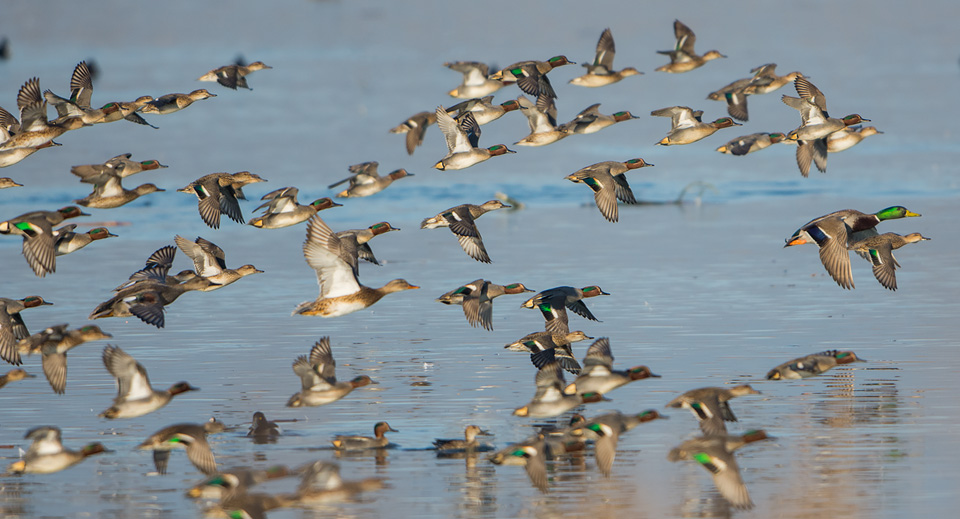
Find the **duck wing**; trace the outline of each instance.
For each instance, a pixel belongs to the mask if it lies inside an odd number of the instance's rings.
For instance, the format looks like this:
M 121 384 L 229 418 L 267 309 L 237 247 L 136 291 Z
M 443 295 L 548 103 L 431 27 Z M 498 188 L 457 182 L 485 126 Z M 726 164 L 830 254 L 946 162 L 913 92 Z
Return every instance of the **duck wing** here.
M 330 298 L 353 294 L 360 290 L 360 285 L 356 275 L 357 263 L 357 256 L 345 257 L 341 252 L 341 240 L 317 214 L 309 220 L 307 228 L 307 238 L 303 246 L 303 250 L 306 262 L 316 271 L 319 285 L 321 298 Z

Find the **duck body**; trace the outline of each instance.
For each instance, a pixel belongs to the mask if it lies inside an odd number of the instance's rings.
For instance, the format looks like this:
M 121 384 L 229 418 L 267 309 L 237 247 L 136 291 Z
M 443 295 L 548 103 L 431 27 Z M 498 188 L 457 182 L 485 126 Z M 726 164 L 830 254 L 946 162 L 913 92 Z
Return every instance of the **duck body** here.
M 748 385 L 740 385 L 729 388 L 715 387 L 702 388 L 688 391 L 672 400 L 666 407 L 690 409 L 699 422 L 701 430 L 708 436 L 726 434 L 726 427 L 723 421 L 737 421 L 728 402 L 734 397 L 752 394 L 761 394 Z
M 720 129 L 741 125 L 730 118 L 721 118 L 709 123 L 704 123 L 700 121 L 697 115 L 700 111 L 694 112 L 691 108 L 682 106 L 675 106 L 652 111 L 651 116 L 671 117 L 672 123 L 670 132 L 656 144 L 661 145 L 680 145 L 693 143 L 713 134 Z
M 223 424 L 212 419 L 204 424 L 183 423 L 171 425 L 156 432 L 137 446 L 138 450 L 153 450 L 153 460 L 158 473 L 165 474 L 171 451 L 182 448 L 186 450 L 187 457 L 196 468 L 205 474 L 210 475 L 217 473 L 215 457 L 206 438 L 207 434 L 224 431 Z
M 17 346 L 20 354 L 42 354 L 42 369 L 51 387 L 57 395 L 65 393 L 67 370 L 67 352 L 76 347 L 87 342 L 111 338 L 110 334 L 103 332 L 98 326 L 92 325 L 72 330 L 67 330 L 67 324 L 49 327 L 43 331 L 20 340 Z
M 491 211 L 510 207 L 499 200 L 493 199 L 480 205 L 464 204 L 450 208 L 432 217 L 424 219 L 420 224 L 420 229 L 433 229 L 441 227 L 447 227 L 456 235 L 461 247 L 467 255 L 476 260 L 485 263 L 491 262 L 475 223 L 477 218 Z
M 443 65 L 446 67 L 463 74 L 463 79 L 460 85 L 456 88 L 448 92 L 450 96 L 463 99 L 481 98 L 495 92 L 504 86 L 504 83 L 498 80 L 488 78 L 489 72 L 489 67 L 484 63 L 472 61 L 458 61 L 456 62 L 448 62 Z
M 599 109 L 600 103 L 596 103 L 583 110 L 571 121 L 561 126 L 561 128 L 569 133 L 576 134 L 593 134 L 616 123 L 638 118 L 627 111 L 617 112 L 611 115 L 600 114 Z
M 827 153 L 835 153 L 844 151 L 858 144 L 866 137 L 884 133 L 871 126 L 859 128 L 849 126 L 828 135 L 826 142 Z
M 179 111 L 187 107 L 197 101 L 217 96 L 209 92 L 205 89 L 197 89 L 188 94 L 176 93 L 164 95 L 143 105 L 140 112 L 145 113 L 167 114 Z
M 465 428 L 464 439 L 436 439 L 433 443 L 434 447 L 439 451 L 455 452 L 470 451 L 475 451 L 483 445 L 477 439 L 478 436 L 491 436 L 490 433 L 475 425 L 470 425 Z
M 0 358 L 14 365 L 21 365 L 21 360 L 18 345 L 18 341 L 28 338 L 30 334 L 20 313 L 26 309 L 46 305 L 53 305 L 39 296 L 30 296 L 17 300 L 6 298 L 0 298 Z
M 626 77 L 643 74 L 633 67 L 628 67 L 618 71 L 613 68 L 613 64 L 615 53 L 615 45 L 611 30 L 607 28 L 602 33 L 598 41 L 594 61 L 583 65 L 587 70 L 587 74 L 571 79 L 569 83 L 574 85 L 593 88 L 605 86 L 618 82 Z
M 349 187 L 336 195 L 339 198 L 350 198 L 371 196 L 385 189 L 396 180 L 413 175 L 402 168 L 396 170 L 385 176 L 380 176 L 377 172 L 378 163 L 374 161 L 351 166 L 350 170 L 354 175 L 330 185 L 329 187 L 332 188 L 344 182 L 349 182 Z
M 540 367 L 535 380 L 537 388 L 535 395 L 528 404 L 515 410 L 513 414 L 516 416 L 536 418 L 550 418 L 567 412 L 582 404 L 601 401 L 603 396 L 598 394 L 570 395 L 563 392 L 565 384 L 560 364 L 553 359 L 553 350 L 547 350 L 541 356 L 546 362 Z
M 568 286 L 555 287 L 541 292 L 524 302 L 520 307 L 540 310 L 545 320 L 546 331 L 553 333 L 569 333 L 568 320 L 565 308 L 569 309 L 580 316 L 593 321 L 598 321 L 581 299 L 611 294 L 604 292 L 599 286 L 593 285 L 580 289 Z
M 25 438 L 33 440 L 33 442 L 22 459 L 8 466 L 8 474 L 46 474 L 58 472 L 73 466 L 90 456 L 108 451 L 101 443 L 91 443 L 78 451 L 69 450 L 61 444 L 61 432 L 59 428 L 51 426 L 43 426 L 32 429 L 26 433 Z
M 264 209 L 264 213 L 260 216 L 250 220 L 249 225 L 259 228 L 273 229 L 291 226 L 307 220 L 322 210 L 334 207 L 339 207 L 343 205 L 334 202 L 328 197 L 317 199 L 307 205 L 300 205 L 297 199 L 298 187 L 286 187 L 271 192 L 265 195 L 260 200 L 265 202 L 253 211 Z
M 319 406 L 334 402 L 342 398 L 357 388 L 365 386 L 374 382 L 367 376 L 360 376 L 348 382 L 338 382 L 335 373 L 336 363 L 332 355 L 329 337 L 322 337 L 311 349 L 309 356 L 301 356 L 296 359 L 292 367 L 294 372 L 301 380 L 301 391 L 293 395 L 287 402 L 287 407 Z
M 223 66 L 212 70 L 197 79 L 200 81 L 215 81 L 224 86 L 236 90 L 238 87 L 252 90 L 247 83 L 246 76 L 252 72 L 272 68 L 260 61 L 256 61 L 247 65 L 241 65 L 235 64 Z
M 736 508 L 743 509 L 751 509 L 753 505 L 746 487 L 743 481 L 738 464 L 734 455 L 734 451 L 746 444 L 770 438 L 763 430 L 758 431 L 751 431 L 739 436 L 720 435 L 695 438 L 684 442 L 670 451 L 667 459 L 673 462 L 689 459 L 697 462 L 712 474 L 715 486 L 727 501 Z
M 874 276 L 883 287 L 893 291 L 897 290 L 895 271 L 900 265 L 894 256 L 892 251 L 911 243 L 930 240 L 919 233 L 912 233 L 902 236 L 895 233 L 886 233 L 875 236 L 871 236 L 848 245 L 848 249 L 862 255 L 871 262 Z
M 696 37 L 692 30 L 679 20 L 675 20 L 674 29 L 676 40 L 676 45 L 674 49 L 669 51 L 657 51 L 658 53 L 667 55 L 671 58 L 671 63 L 658 67 L 656 71 L 671 73 L 681 73 L 688 72 L 702 66 L 707 62 L 715 59 L 727 57 L 715 50 L 709 51 L 701 56 L 696 53 L 694 48 Z
M 23 236 L 23 253 L 28 264 L 38 277 L 43 277 L 47 274 L 55 272 L 56 264 L 56 255 L 55 238 L 53 234 L 53 226 L 62 223 L 64 219 L 80 216 L 90 216 L 73 206 L 68 206 L 55 211 L 36 211 L 25 213 L 14 218 L 0 223 L 0 234 L 15 234 Z
M 388 425 L 388 422 L 378 422 L 374 427 L 374 437 L 361 436 L 357 435 L 338 435 L 331 442 L 337 450 L 363 450 L 384 448 L 389 445 L 389 441 L 385 436 L 385 432 L 399 432 Z
M 865 360 L 857 357 L 855 353 L 851 351 L 828 350 L 794 359 L 784 363 L 769 371 L 765 377 L 769 380 L 779 380 L 783 379 L 792 380 L 808 378 L 818 375 L 838 365 L 847 364 L 854 362 L 864 362 Z
M 103 418 L 112 419 L 133 418 L 145 415 L 155 411 L 167 405 L 174 396 L 190 391 L 199 390 L 186 382 L 179 382 L 167 390 L 154 390 L 150 384 L 146 369 L 131 356 L 118 347 L 107 345 L 103 352 L 102 359 L 106 368 L 117 381 L 118 389 L 118 394 L 112 406 L 98 415 Z
M 782 142 L 787 138 L 783 133 L 756 133 L 736 138 L 723 145 L 718 147 L 716 151 L 730 155 L 741 156 L 761 150 L 780 142 Z
M 565 393 L 575 393 L 579 394 L 594 393 L 606 394 L 613 390 L 633 381 L 652 377 L 659 378 L 660 376 L 652 373 L 646 366 L 638 366 L 625 370 L 614 370 L 612 366 L 614 358 L 611 352 L 608 338 L 600 338 L 589 347 L 583 361 L 583 368 L 581 372 L 571 385 L 564 389 Z
M 440 296 L 437 301 L 449 305 L 461 305 L 467 320 L 473 327 L 481 326 L 485 329 L 492 330 L 492 309 L 493 299 L 505 294 L 516 294 L 526 292 L 533 292 L 521 283 L 515 283 L 507 285 L 498 285 L 481 278 Z
M 544 95 L 539 96 L 536 105 L 521 94 L 517 100 L 521 111 L 527 118 L 530 129 L 530 134 L 514 144 L 521 146 L 542 146 L 556 142 L 570 135 L 575 126 L 558 126 L 556 118 L 556 108 L 551 97 Z
M 448 151 L 446 155 L 434 165 L 434 169 L 445 170 L 461 170 L 485 161 L 492 157 L 514 152 L 503 145 L 497 145 L 486 148 L 478 148 L 480 128 L 473 113 L 467 112 L 458 120 L 454 120 L 443 107 L 439 106 L 435 112 L 437 123 L 444 136 Z

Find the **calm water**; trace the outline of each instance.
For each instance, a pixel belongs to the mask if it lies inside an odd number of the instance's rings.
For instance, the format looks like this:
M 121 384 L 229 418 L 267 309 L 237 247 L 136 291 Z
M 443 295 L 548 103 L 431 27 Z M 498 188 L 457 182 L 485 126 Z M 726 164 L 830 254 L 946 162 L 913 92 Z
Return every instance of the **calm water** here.
M 147 117 L 159 131 L 122 122 L 73 132 L 57 140 L 63 144 L 0 172 L 29 186 L 0 192 L 0 218 L 65 205 L 89 192 L 68 172 L 70 165 L 96 163 L 123 152 L 171 166 L 132 178 L 127 187 L 151 181 L 168 190 L 115 210 L 93 210 L 87 221 L 119 221 L 114 238 L 59 260 L 57 273 L 39 280 L 24 263 L 18 238 L 0 238 L 3 297 L 39 294 L 56 304 L 23 314 L 32 332 L 63 321 L 75 326 L 154 250 L 181 236 L 205 236 L 225 249 L 229 266 L 252 263 L 266 272 L 217 292 L 186 295 L 169 308 L 163 331 L 124 318 L 97 322 L 143 364 L 158 387 L 184 379 L 203 388 L 146 417 L 113 423 L 97 418 L 116 392 L 100 358 L 103 341 L 71 351 L 67 395 L 55 396 L 41 377 L 0 390 L 0 445 L 26 446 L 22 434 L 34 425 L 59 425 L 70 448 L 99 440 L 116 451 L 55 475 L 0 478 L 0 515 L 7 517 L 187 517 L 202 511 L 181 493 L 201 477 L 179 451 L 166 477 L 152 476 L 152 457 L 132 447 L 166 424 L 217 417 L 238 430 L 210 437 L 220 467 L 296 464 L 315 459 L 340 460 L 345 478 L 384 477 L 390 488 L 332 508 L 272 511 L 269 517 L 585 517 L 625 513 L 642 517 L 931 517 L 951 511 L 960 473 L 948 454 L 957 450 L 957 401 L 958 233 L 952 217 L 959 192 L 955 96 L 960 78 L 956 3 L 857 2 L 778 5 L 750 1 L 733 11 L 689 1 L 641 8 L 631 2 L 553 2 L 484 4 L 336 2 L 168 2 L 166 12 L 100 0 L 78 11 L 69 2 L 15 3 L 2 7 L 14 58 L 0 64 L 0 104 L 12 110 L 18 87 L 30 76 L 62 95 L 76 61 L 93 57 L 102 70 L 94 92 L 94 104 L 207 87 L 219 96 L 172 115 Z M 460 309 L 434 303 L 436 296 L 478 277 L 534 287 L 598 284 L 613 295 L 588 302 L 601 324 L 571 316 L 571 327 L 609 338 L 619 367 L 647 364 L 664 378 L 627 385 L 585 414 L 660 408 L 678 393 L 696 387 L 750 382 L 764 395 L 736 400 L 734 432 L 763 427 L 779 439 L 743 449 L 739 458 L 756 510 L 731 513 L 702 468 L 666 462 L 666 452 L 697 429 L 687 412 L 644 425 L 622 439 L 611 479 L 600 476 L 593 460 L 551 463 L 551 494 L 540 495 L 520 468 L 436 457 L 424 449 L 437 437 L 456 437 L 471 422 L 493 431 L 498 447 L 529 435 L 532 422 L 510 414 L 532 396 L 534 371 L 524 354 L 503 351 L 502 345 L 541 327 L 542 319 L 508 295 L 495 302 L 493 333 L 469 328 Z M 610 25 L 617 41 L 617 68 L 632 65 L 648 73 L 599 90 L 566 86 L 581 69 L 574 65 L 551 73 L 563 121 L 597 101 L 605 113 L 628 109 L 642 118 L 545 148 L 529 149 L 456 173 L 429 169 L 446 152 L 436 127 L 412 158 L 387 130 L 415 112 L 455 102 L 443 94 L 460 81 L 442 62 L 472 58 L 500 64 L 565 54 L 574 61 L 590 60 L 600 31 Z M 369 310 L 331 320 L 289 316 L 296 303 L 317 297 L 315 275 L 301 257 L 304 226 L 266 232 L 228 222 L 215 232 L 200 221 L 194 198 L 174 191 L 207 172 L 251 170 L 270 182 L 248 187 L 247 217 L 262 194 L 290 184 L 300 187 L 302 202 L 332 193 L 325 186 L 346 176 L 346 165 L 377 159 L 385 172 L 402 166 L 416 175 L 371 198 L 354 200 L 323 215 L 333 229 L 359 228 L 384 219 L 403 229 L 373 242 L 383 266 L 362 265 L 361 280 L 374 287 L 400 276 L 424 288 L 390 296 Z M 751 122 L 681 149 L 653 147 L 670 125 L 648 111 L 680 103 L 722 117 L 724 105 L 704 100 L 706 94 L 772 60 L 781 73 L 801 69 L 827 96 L 833 114 L 861 113 L 885 133 L 830 159 L 829 174 L 800 178 L 791 146 L 780 146 L 743 158 L 723 156 L 712 150 L 736 135 L 796 128 L 798 115 L 772 95 L 750 97 Z M 899 292 L 883 290 L 862 261 L 854 261 L 855 291 L 843 291 L 825 274 L 813 247 L 782 250 L 780 240 L 814 216 L 847 207 L 870 211 L 903 203 L 925 217 L 883 224 L 884 232 L 921 232 L 933 240 L 900 250 Z M 711 183 L 699 203 L 621 208 L 619 225 L 602 220 L 587 189 L 561 179 L 588 163 L 637 157 L 656 164 L 629 177 L 642 199 L 667 202 L 692 181 Z M 282 406 L 300 386 L 289 365 L 322 335 L 330 335 L 341 379 L 365 373 L 379 382 L 329 406 L 296 411 Z M 455 204 L 488 200 L 501 190 L 527 203 L 526 211 L 487 214 L 478 224 L 494 263 L 486 266 L 466 257 L 447 230 L 419 231 L 419 220 Z M 762 382 L 767 369 L 799 355 L 832 348 L 851 349 L 870 361 L 800 382 Z M 696 30 L 700 52 L 715 48 L 729 56 L 683 76 L 652 73 L 665 59 L 652 51 L 670 47 L 674 17 Z M 327 447 L 335 433 L 369 433 L 377 420 L 389 420 L 397 447 L 382 456 L 339 457 Z M 240 54 L 275 67 L 249 77 L 254 91 L 235 92 L 193 79 Z M 242 436 L 254 410 L 291 422 L 278 443 L 258 446 Z M 483 127 L 483 144 L 513 143 L 528 132 L 519 113 Z M 267 484 L 262 491 L 289 492 L 294 481 Z M 17 459 L 17 448 L 0 450 L 3 466 Z M 476 16 L 491 21 L 491 27 L 467 30 Z M 40 375 L 39 359 L 28 358 L 25 368 Z M 519 94 L 512 87 L 496 94 L 498 102 Z M 174 270 L 190 266 L 181 255 Z

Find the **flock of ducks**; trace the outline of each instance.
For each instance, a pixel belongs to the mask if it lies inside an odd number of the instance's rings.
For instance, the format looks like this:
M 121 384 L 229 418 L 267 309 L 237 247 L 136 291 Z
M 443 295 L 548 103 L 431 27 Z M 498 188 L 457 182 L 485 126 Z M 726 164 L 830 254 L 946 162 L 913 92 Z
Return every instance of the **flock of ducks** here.
M 526 116 L 531 132 L 515 146 L 545 146 L 575 134 L 588 134 L 637 117 L 626 110 L 605 116 L 594 103 L 566 124 L 557 124 L 556 93 L 548 76 L 555 68 L 574 63 L 561 55 L 544 61 L 521 61 L 492 73 L 484 63 L 463 61 L 444 64 L 463 75 L 463 82 L 448 93 L 464 102 L 415 114 L 390 131 L 406 135 L 405 148 L 412 155 L 433 123 L 438 125 L 449 150 L 433 167 L 440 170 L 465 169 L 513 151 L 503 144 L 479 147 L 480 127 L 517 110 Z M 504 347 L 528 353 L 536 369 L 534 397 L 512 413 L 518 417 L 553 418 L 605 399 L 606 394 L 634 381 L 660 377 L 644 366 L 615 370 L 609 337 L 595 339 L 579 363 L 571 345 L 593 338 L 569 329 L 568 311 L 597 322 L 583 300 L 609 294 L 597 286 L 560 286 L 534 294 L 521 307 L 540 311 L 545 327 Z M 778 77 L 773 63 L 754 68 L 751 75 L 709 94 L 708 99 L 726 101 L 729 115 L 704 124 L 702 111 L 679 105 L 652 111 L 650 115 L 671 118 L 671 129 L 658 145 L 688 145 L 748 119 L 747 96 L 770 93 L 792 82 L 799 97 L 783 96 L 783 102 L 801 113 L 801 125 L 789 133 L 757 133 L 739 137 L 716 149 L 723 154 L 747 155 L 779 142 L 797 144 L 797 166 L 806 177 L 812 165 L 825 172 L 827 153 L 846 150 L 878 130 L 853 127 L 866 119 L 854 114 L 838 119 L 828 116 L 824 95 L 800 71 Z M 212 419 L 202 424 L 173 424 L 148 437 L 138 448 L 152 451 L 157 472 L 164 474 L 172 450 L 183 448 L 192 464 L 209 478 L 186 492 L 189 497 L 218 500 L 217 509 L 230 516 L 262 517 L 269 509 L 340 500 L 383 487 L 383 480 L 343 481 L 336 464 L 321 461 L 296 469 L 219 471 L 207 435 L 225 431 L 225 425 Z M 318 276 L 319 297 L 296 306 L 292 314 L 333 318 L 368 308 L 390 293 L 421 288 L 398 278 L 379 288 L 364 287 L 359 281 L 359 259 L 380 265 L 368 244 L 374 237 L 398 229 L 383 221 L 362 229 L 334 231 L 318 213 L 341 205 L 326 197 L 300 205 L 297 187 L 284 187 L 263 195 L 250 226 L 272 230 L 307 222 L 303 255 Z M 59 145 L 52 140 L 81 127 L 123 120 L 151 126 L 140 114 L 169 114 L 216 95 L 204 90 L 92 106 L 92 76 L 86 62 L 79 63 L 71 77 L 68 99 L 40 89 L 37 77 L 26 81 L 17 96 L 20 120 L 0 107 L 0 167 L 12 166 L 40 150 Z M 214 291 L 260 271 L 252 265 L 228 269 L 223 249 L 201 236 L 193 240 L 177 235 L 172 245 L 159 249 L 90 314 L 90 319 L 132 316 L 157 327 L 165 327 L 164 308 L 188 291 Z M 817 243 L 825 269 L 842 288 L 853 288 L 849 251 L 870 260 L 876 278 L 886 289 L 897 290 L 893 249 L 927 239 L 918 233 L 903 236 L 874 230 L 879 221 L 920 215 L 897 205 L 871 214 L 845 209 L 814 219 L 788 237 L 786 246 Z M 737 420 L 729 404 L 731 398 L 760 393 L 748 385 L 693 389 L 671 400 L 666 407 L 689 409 L 698 421 L 702 436 L 686 440 L 668 453 L 670 461 L 691 460 L 709 471 L 720 494 L 736 508 L 753 506 L 733 453 L 743 445 L 770 438 L 762 429 L 730 436 L 724 423 Z M 525 466 L 533 486 L 546 493 L 551 486 L 546 459 L 570 456 L 592 447 L 600 472 L 611 475 L 619 436 L 638 425 L 666 417 L 650 410 L 632 414 L 610 413 L 588 418 L 575 413 L 566 428 L 543 428 L 525 440 L 488 455 L 492 463 Z M 44 374 L 55 394 L 67 391 L 67 351 L 83 343 L 112 337 L 93 324 L 72 330 L 64 323 L 30 335 L 20 314 L 25 309 L 51 304 L 38 295 L 17 299 L 0 298 L 0 358 L 19 366 L 24 355 L 40 354 Z M 113 235 L 106 227 L 75 234 L 76 224 L 61 225 L 66 219 L 89 216 L 73 205 L 53 211 L 32 211 L 0 222 L 0 234 L 21 235 L 27 263 L 38 278 L 56 272 L 56 258 Z M 153 388 L 143 365 L 117 346 L 104 347 L 102 362 L 119 387 L 114 403 L 97 416 L 109 420 L 135 418 L 161 409 L 178 396 L 198 389 L 180 381 L 161 391 Z M 377 382 L 365 376 L 338 382 L 330 338 L 323 337 L 291 366 L 302 388 L 287 401 L 287 407 L 323 406 L 347 397 L 355 390 Z M 70 171 L 94 190 L 75 204 L 96 209 L 116 208 L 162 189 L 151 183 L 125 190 L 120 181 L 131 175 L 167 167 L 154 160 L 134 161 L 125 153 L 99 164 L 74 166 Z M 266 181 L 255 173 L 245 172 L 206 174 L 177 191 L 196 195 L 201 221 L 218 230 L 222 214 L 238 223 L 246 223 L 240 206 L 246 186 Z M 632 170 L 653 166 L 641 158 L 592 164 L 564 177 L 588 186 L 604 219 L 618 222 L 618 203 L 638 203 L 625 177 Z M 74 451 L 63 446 L 57 426 L 39 426 L 25 433 L 31 444 L 22 458 L 8 467 L 8 474 L 41 474 L 61 471 L 107 449 L 97 442 Z M 448 227 L 470 259 L 490 263 L 476 220 L 487 212 L 511 207 L 498 199 L 478 204 L 464 203 L 422 220 L 421 229 Z M 480 278 L 439 296 L 438 302 L 461 307 L 470 326 L 493 330 L 492 305 L 496 297 L 533 292 L 521 283 L 501 285 Z M 585 73 L 568 83 L 596 89 L 642 73 L 634 68 L 614 69 L 615 44 L 610 29 L 605 29 Z M 412 174 L 401 168 L 381 177 L 377 161 L 350 166 L 350 176 L 329 186 L 349 185 L 336 198 L 369 197 Z M 770 380 L 807 378 L 837 366 L 863 360 L 850 351 L 826 351 L 787 361 L 766 374 Z M 674 24 L 676 44 L 661 72 L 685 73 L 725 56 L 714 50 L 698 56 L 693 31 L 678 20 Z M 232 89 L 248 88 L 247 75 L 272 67 L 258 62 L 219 67 L 198 78 Z M 437 453 L 472 456 L 493 448 L 478 439 L 491 433 L 470 424 L 462 440 L 437 439 Z M 376 423 L 373 436 L 336 436 L 330 443 L 338 450 L 382 449 L 391 445 L 384 434 L 396 431 L 385 422 Z M 271 495 L 247 491 L 258 482 L 299 473 L 302 481 L 294 493 Z M 260 411 L 254 414 L 249 437 L 274 441 L 284 433 Z M 491 94 L 514 83 L 526 94 L 496 105 Z M 193 262 L 194 269 L 169 275 L 178 248 Z M 34 376 L 19 367 L 0 377 L 0 387 Z M 47 119 L 47 104 L 57 109 L 57 119 Z M 0 187 L 16 187 L 21 184 L 4 177 Z M 568 385 L 564 370 L 577 377 Z

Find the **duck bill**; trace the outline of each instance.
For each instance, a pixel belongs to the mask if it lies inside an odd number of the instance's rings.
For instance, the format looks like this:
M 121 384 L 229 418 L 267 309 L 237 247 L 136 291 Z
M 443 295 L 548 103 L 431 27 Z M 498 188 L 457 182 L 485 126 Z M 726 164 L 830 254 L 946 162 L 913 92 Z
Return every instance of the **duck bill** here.
M 800 237 L 792 239 L 785 244 L 784 248 L 792 246 L 805 244 L 809 242 L 808 241 L 801 237 Z

